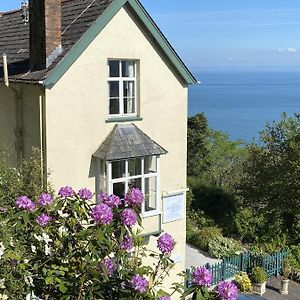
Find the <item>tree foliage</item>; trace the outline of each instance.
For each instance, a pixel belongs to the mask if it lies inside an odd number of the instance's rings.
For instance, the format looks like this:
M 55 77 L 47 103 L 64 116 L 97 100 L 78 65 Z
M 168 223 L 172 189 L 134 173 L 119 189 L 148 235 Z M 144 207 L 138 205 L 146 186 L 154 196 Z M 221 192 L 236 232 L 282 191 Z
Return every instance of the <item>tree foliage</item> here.
M 253 144 L 249 146 L 249 156 L 244 165 L 243 176 L 239 185 L 239 193 L 242 197 L 244 201 L 243 207 L 250 207 L 259 214 L 263 214 L 266 219 L 270 236 L 285 234 L 289 236 L 291 242 L 296 243 L 300 243 L 300 141 L 300 115 L 296 114 L 292 118 L 283 113 L 281 121 L 267 125 L 264 131 L 261 132 L 261 145 Z

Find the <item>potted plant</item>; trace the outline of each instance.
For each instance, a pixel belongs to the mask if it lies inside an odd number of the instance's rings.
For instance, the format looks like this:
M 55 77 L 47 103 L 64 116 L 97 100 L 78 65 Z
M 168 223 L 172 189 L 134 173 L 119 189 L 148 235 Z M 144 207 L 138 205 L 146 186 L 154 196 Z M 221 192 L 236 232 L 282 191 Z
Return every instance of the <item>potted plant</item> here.
M 251 274 L 251 278 L 253 283 L 253 292 L 261 296 L 266 292 L 266 287 L 267 275 L 265 271 L 262 267 L 254 267 L 252 270 Z
M 287 295 L 288 293 L 289 275 L 290 277 L 291 271 L 291 267 L 289 262 L 287 258 L 284 262 L 282 272 L 282 276 L 280 289 L 280 293 L 284 295 Z

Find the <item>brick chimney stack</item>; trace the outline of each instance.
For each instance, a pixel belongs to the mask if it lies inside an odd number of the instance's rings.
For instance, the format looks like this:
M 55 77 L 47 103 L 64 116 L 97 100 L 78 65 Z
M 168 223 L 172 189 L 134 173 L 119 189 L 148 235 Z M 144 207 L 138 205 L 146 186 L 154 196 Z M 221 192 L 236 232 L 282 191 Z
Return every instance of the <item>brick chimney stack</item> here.
M 32 70 L 41 70 L 47 68 L 60 53 L 62 49 L 61 44 L 61 0 L 29 0 L 30 38 L 30 65 Z

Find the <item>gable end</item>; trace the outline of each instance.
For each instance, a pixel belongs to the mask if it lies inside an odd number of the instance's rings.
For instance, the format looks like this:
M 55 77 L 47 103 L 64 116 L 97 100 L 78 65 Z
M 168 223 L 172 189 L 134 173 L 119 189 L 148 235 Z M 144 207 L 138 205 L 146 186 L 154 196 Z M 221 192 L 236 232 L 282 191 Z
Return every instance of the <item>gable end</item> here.
M 53 87 L 56 83 L 72 65 L 110 21 L 125 4 L 128 3 L 154 38 L 172 64 L 187 84 L 194 84 L 198 82 L 185 65 L 167 40 L 152 19 L 138 0 L 114 0 L 103 13 L 87 31 L 82 37 L 70 50 L 59 64 L 54 68 L 43 82 L 44 85 L 48 88 Z

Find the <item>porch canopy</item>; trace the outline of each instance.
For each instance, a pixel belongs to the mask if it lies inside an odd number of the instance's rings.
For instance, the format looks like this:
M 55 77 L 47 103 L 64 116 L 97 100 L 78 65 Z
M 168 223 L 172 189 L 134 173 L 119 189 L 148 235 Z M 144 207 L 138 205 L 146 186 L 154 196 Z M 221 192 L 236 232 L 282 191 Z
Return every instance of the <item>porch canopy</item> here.
M 118 124 L 114 126 L 112 131 L 98 149 L 93 155 L 93 156 L 107 161 L 111 161 L 127 159 L 131 158 L 149 156 L 166 154 L 168 152 L 166 150 L 154 141 L 134 124 Z

